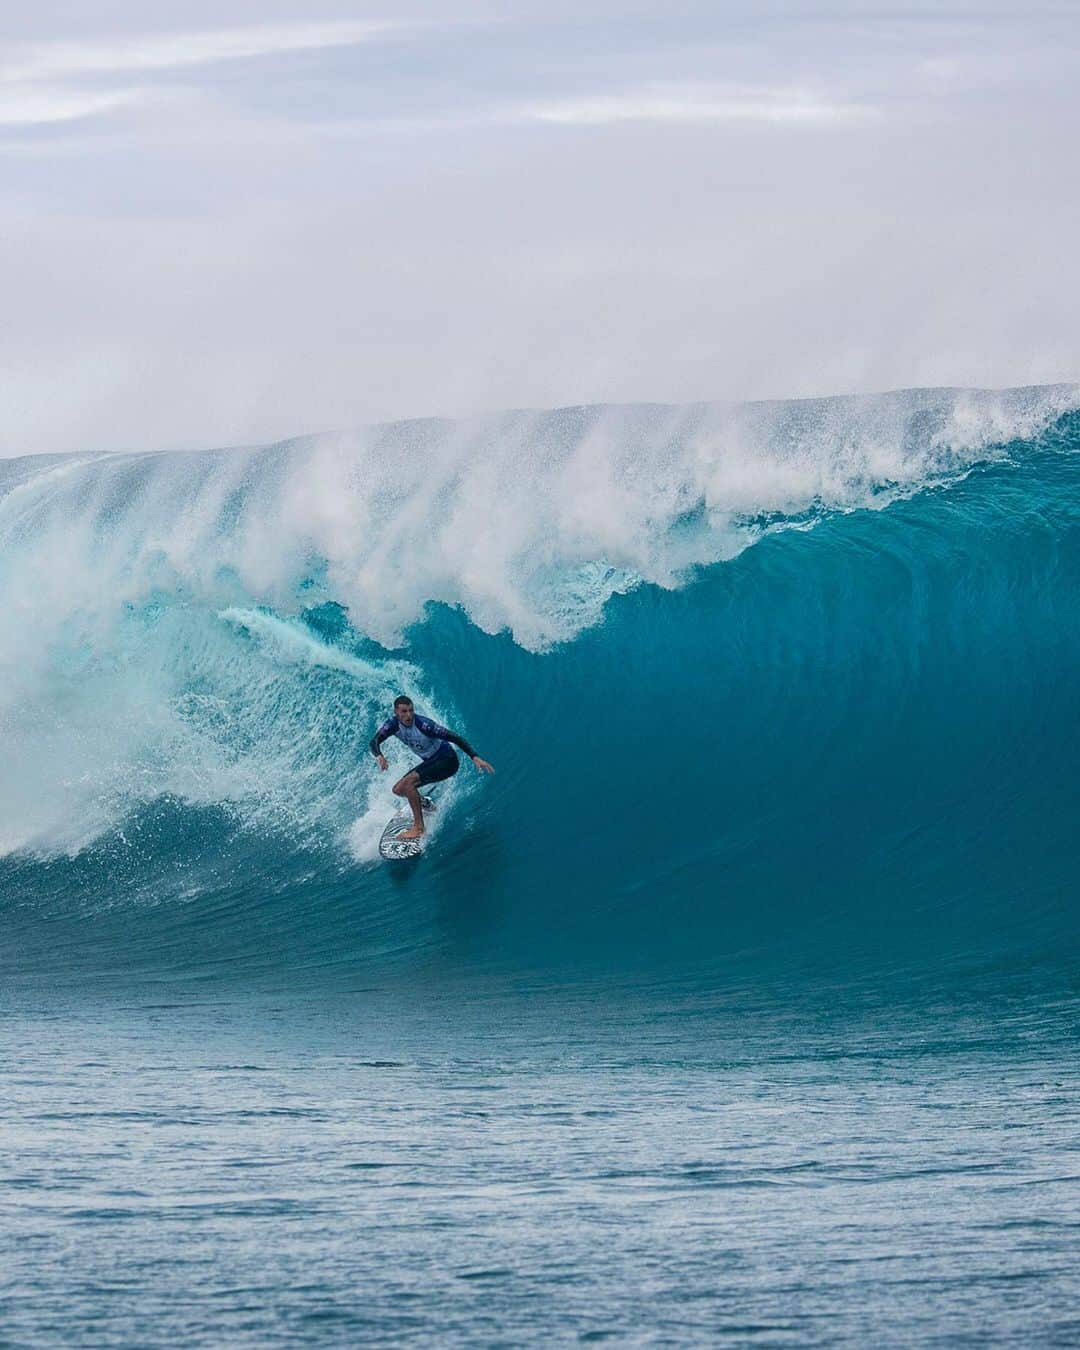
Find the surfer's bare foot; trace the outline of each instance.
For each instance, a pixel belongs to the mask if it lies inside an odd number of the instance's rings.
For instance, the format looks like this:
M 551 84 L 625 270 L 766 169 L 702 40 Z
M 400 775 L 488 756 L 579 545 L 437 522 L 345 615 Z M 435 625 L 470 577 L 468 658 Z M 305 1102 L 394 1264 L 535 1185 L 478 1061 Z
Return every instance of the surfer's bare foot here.
M 423 836 L 425 831 L 422 827 L 412 826 L 398 834 L 397 838 L 404 841 L 416 840 Z

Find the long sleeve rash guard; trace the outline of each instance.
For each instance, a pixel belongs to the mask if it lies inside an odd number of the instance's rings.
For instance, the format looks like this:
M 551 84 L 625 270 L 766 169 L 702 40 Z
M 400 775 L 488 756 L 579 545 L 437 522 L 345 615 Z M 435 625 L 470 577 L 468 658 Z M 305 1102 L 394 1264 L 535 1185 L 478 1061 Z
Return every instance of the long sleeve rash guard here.
M 389 718 L 381 725 L 370 743 L 371 753 L 377 757 L 381 754 L 381 747 L 384 741 L 395 736 L 423 760 L 429 760 L 446 748 L 448 743 L 459 747 L 472 759 L 477 753 L 464 738 L 424 716 L 415 713 L 411 727 L 404 727 L 396 715 Z

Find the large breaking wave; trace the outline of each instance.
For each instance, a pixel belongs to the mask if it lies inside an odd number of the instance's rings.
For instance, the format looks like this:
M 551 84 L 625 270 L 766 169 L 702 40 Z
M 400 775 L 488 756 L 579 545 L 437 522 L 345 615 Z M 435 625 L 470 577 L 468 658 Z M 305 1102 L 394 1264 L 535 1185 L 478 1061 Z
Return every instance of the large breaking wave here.
M 737 980 L 769 966 L 859 973 L 915 969 L 1027 972 L 1073 969 L 1080 569 L 1080 398 L 1071 386 L 1003 392 L 919 391 L 868 398 L 735 406 L 589 408 L 513 414 L 471 423 L 412 422 L 258 448 L 201 453 L 30 458 L 0 463 L 0 885 L 7 973 L 148 971 L 202 979 L 412 970 L 703 970 Z M 500 772 L 482 783 L 465 767 L 444 798 L 433 848 L 409 870 L 377 864 L 373 846 L 392 802 L 364 747 L 398 689 L 469 736 Z

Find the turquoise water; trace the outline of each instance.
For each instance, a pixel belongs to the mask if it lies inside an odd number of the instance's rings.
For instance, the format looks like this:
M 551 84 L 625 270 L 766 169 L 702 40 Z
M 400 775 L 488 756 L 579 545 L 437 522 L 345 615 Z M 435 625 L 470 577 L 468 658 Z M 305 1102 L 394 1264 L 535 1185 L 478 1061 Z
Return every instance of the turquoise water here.
M 1074 1343 L 1077 1337 L 1077 812 L 1080 520 L 1076 391 L 1059 388 L 988 394 L 942 391 L 747 407 L 573 409 L 465 424 L 419 423 L 218 454 L 27 459 L 0 465 L 0 1035 L 3 1039 L 0 1332 L 13 1344 L 332 1343 L 438 1337 L 449 1343 L 510 1344 L 609 1338 L 630 1343 Z M 467 766 L 443 794 L 429 851 L 417 864 L 383 866 L 373 850 L 393 801 L 363 748 L 397 690 L 468 735 L 499 772 L 483 780 Z

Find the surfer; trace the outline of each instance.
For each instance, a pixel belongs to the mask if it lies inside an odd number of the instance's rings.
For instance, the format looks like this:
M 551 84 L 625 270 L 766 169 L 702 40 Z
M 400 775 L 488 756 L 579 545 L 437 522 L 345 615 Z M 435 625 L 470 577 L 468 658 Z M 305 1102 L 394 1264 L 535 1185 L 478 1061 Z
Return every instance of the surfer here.
M 459 758 L 452 746 L 458 746 L 470 757 L 479 771 L 494 774 L 493 766 L 479 756 L 465 739 L 429 718 L 416 713 L 411 699 L 400 694 L 394 701 L 394 715 L 380 726 L 369 745 L 381 771 L 388 769 L 388 763 L 381 751 L 382 742 L 394 735 L 422 759 L 420 765 L 403 776 L 393 787 L 394 794 L 407 799 L 412 810 L 414 825 L 396 836 L 403 840 L 417 840 L 424 834 L 422 804 L 419 787 L 451 778 L 459 769 Z

